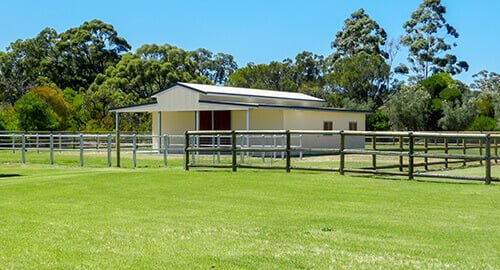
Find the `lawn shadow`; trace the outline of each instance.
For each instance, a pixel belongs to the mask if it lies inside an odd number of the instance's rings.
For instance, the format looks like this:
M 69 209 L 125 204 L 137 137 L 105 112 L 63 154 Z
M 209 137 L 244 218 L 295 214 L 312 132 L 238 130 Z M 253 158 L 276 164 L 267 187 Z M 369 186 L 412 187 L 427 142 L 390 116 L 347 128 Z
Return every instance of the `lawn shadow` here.
M 0 178 L 9 177 L 18 177 L 23 175 L 20 174 L 0 174 Z

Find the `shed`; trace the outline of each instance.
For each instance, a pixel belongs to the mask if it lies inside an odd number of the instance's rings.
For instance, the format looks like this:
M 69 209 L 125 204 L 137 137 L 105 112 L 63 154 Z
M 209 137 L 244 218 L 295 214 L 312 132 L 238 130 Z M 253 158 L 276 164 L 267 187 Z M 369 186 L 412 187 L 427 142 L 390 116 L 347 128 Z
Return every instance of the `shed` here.
M 151 95 L 157 100 L 151 103 L 134 105 L 111 109 L 111 111 L 118 113 L 131 112 L 139 112 L 152 113 L 152 135 L 165 134 L 182 134 L 188 130 L 330 130 L 365 130 L 365 121 L 366 115 L 370 111 L 325 107 L 325 100 L 301 93 L 199 84 L 181 82 Z M 338 145 L 338 141 L 330 136 L 321 136 L 317 135 L 306 138 L 301 142 L 304 147 L 334 147 Z M 360 148 L 364 146 L 364 141 L 355 139 L 346 142 L 346 146 L 353 148 Z

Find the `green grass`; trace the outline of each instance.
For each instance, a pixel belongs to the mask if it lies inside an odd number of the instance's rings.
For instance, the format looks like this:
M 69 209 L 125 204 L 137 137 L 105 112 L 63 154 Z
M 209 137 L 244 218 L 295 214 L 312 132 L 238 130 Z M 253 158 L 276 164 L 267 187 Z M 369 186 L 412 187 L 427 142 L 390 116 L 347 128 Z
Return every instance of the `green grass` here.
M 86 156 L 86 168 L 78 168 L 78 159 L 71 153 L 59 155 L 55 166 L 48 166 L 47 155 L 30 153 L 28 159 L 32 164 L 20 165 L 16 156 L 0 151 L 0 174 L 21 174 L 21 176 L 0 178 L 0 268 L 61 268 L 105 268 L 244 269 L 419 268 L 465 268 L 492 269 L 500 267 L 500 184 L 485 185 L 480 182 L 458 183 L 410 181 L 399 178 L 383 178 L 351 175 L 341 176 L 336 173 L 240 170 L 236 174 L 225 170 L 201 170 L 183 171 L 180 157 L 169 160 L 170 168 L 162 168 L 161 156 L 141 156 L 138 164 L 146 168 L 131 169 L 129 157 L 125 156 L 123 161 L 125 168 L 105 168 L 105 155 Z M 474 175 L 482 172 L 482 168 L 467 168 L 462 173 Z M 500 177 L 497 165 L 493 172 Z

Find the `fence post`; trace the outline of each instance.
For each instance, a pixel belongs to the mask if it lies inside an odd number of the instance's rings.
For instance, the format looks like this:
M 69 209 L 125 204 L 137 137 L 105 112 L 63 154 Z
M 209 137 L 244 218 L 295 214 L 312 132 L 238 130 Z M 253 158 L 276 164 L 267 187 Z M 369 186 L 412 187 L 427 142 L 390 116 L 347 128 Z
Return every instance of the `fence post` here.
M 231 133 L 231 145 L 232 163 L 232 171 L 235 172 L 237 171 L 237 160 L 236 143 L 236 134 L 234 130 Z
M 163 152 L 164 166 L 167 167 L 168 154 L 169 142 L 169 136 L 166 134 L 164 134 L 163 137 Z
M 26 138 L 24 132 L 22 135 L 22 150 L 21 148 L 22 163 L 25 164 L 26 162 Z
M 39 135 L 40 134 L 36 133 L 36 148 L 38 154 L 39 152 Z
M 220 134 L 217 134 L 217 148 L 219 148 L 220 150 L 221 145 Z M 220 151 L 218 151 L 217 154 L 217 164 L 220 164 Z
M 482 157 L 483 153 L 483 140 L 481 139 L 479 139 L 479 153 Z M 480 160 L 480 165 L 483 165 L 483 160 Z
M 133 134 L 132 137 L 132 165 L 135 170 L 136 167 L 136 159 L 137 143 L 137 138 L 136 134 Z
M 414 178 L 414 139 L 413 132 L 409 132 L 408 137 L 409 135 L 409 149 L 408 153 L 409 157 L 408 158 L 409 162 L 408 167 L 408 174 L 409 180 L 413 180 Z
M 187 171 L 189 171 L 189 139 L 189 135 L 188 131 L 185 131 L 185 144 L 184 148 L 185 156 L 185 164 L 184 169 Z
M 50 136 L 49 139 L 49 148 L 50 154 L 49 152 L 50 158 L 50 165 L 53 165 L 54 163 L 54 146 L 53 133 L 51 132 L 49 136 Z
M 424 153 L 427 154 L 428 152 L 428 137 L 425 137 L 424 140 Z M 428 157 L 424 157 L 424 167 L 427 172 L 428 169 Z
M 449 151 L 449 142 L 448 138 L 444 138 L 444 144 L 445 150 L 445 154 L 448 155 Z M 445 158 L 445 168 L 448 168 L 449 166 L 449 159 L 447 158 Z
M 495 156 L 495 163 L 498 163 L 498 143 L 497 139 L 499 139 L 495 137 L 494 139 L 495 151 L 494 150 Z
M 261 144 L 263 145 L 261 145 L 264 150 L 265 146 L 265 136 L 264 133 L 261 137 L 262 141 Z M 261 158 L 263 163 L 265 163 L 265 153 L 263 150 L 261 153 Z
M 301 133 L 299 136 L 299 146 L 301 150 L 300 149 L 299 156 L 300 160 L 304 159 L 303 158 L 303 153 L 302 149 L 303 145 L 302 139 L 303 135 Z
M 399 146 L 400 152 L 403 152 L 404 150 L 404 140 L 403 136 L 399 136 Z M 403 157 L 401 154 L 399 157 L 399 171 L 402 172 L 403 170 L 403 166 L 404 162 Z
M 291 168 L 291 137 L 290 130 L 286 130 L 286 172 L 290 172 Z
M 495 162 L 498 163 L 499 161 L 498 162 L 499 158 L 498 150 L 499 146 L 498 143 L 498 139 L 496 136 L 494 140 L 495 148 Z
M 59 135 L 59 153 L 61 153 L 62 149 L 62 137 L 61 133 L 57 134 Z
M 84 155 L 83 134 L 80 134 L 79 137 L 79 142 L 80 158 L 80 167 L 83 167 L 84 165 Z
M 111 134 L 107 134 L 107 163 L 108 167 L 111 167 L 112 165 L 111 151 L 112 145 L 112 138 Z
M 340 158 L 339 173 L 342 175 L 344 175 L 345 159 L 344 148 L 345 150 L 345 135 L 343 130 L 341 130 L 340 133 L 340 145 L 339 150 L 340 154 Z
M 15 134 L 12 134 L 12 151 L 15 155 L 16 145 L 16 138 Z
M 462 145 L 463 143 L 463 155 L 466 155 L 467 151 L 466 140 L 466 138 L 463 138 Z M 464 158 L 463 163 L 464 168 L 467 164 L 467 159 Z
M 485 163 L 485 182 L 486 184 L 490 184 L 491 182 L 491 143 L 490 134 L 486 134 L 485 139 L 485 157 L 484 155 Z
M 375 171 L 377 167 L 377 162 L 376 158 L 377 156 L 378 155 L 374 154 L 372 156 L 372 166 Z M 376 146 L 376 137 L 374 134 L 372 137 L 372 150 L 375 151 L 376 151 L 377 147 Z

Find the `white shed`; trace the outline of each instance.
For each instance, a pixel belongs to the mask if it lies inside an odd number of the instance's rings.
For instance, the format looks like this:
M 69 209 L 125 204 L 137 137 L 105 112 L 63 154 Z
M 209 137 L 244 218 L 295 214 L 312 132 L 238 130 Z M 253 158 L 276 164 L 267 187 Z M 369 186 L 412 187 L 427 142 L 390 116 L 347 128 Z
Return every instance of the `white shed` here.
M 334 108 L 324 106 L 325 100 L 300 93 L 243 88 L 187 83 L 178 83 L 151 96 L 157 100 L 151 103 L 134 105 L 112 109 L 115 113 L 130 112 L 141 112 L 152 113 L 153 123 L 152 131 L 153 135 L 162 134 L 182 134 L 188 130 L 330 130 L 365 130 L 365 121 L 366 115 L 369 111 Z M 330 136 L 310 136 L 302 141 L 303 147 L 337 147 L 339 142 Z M 347 146 L 351 148 L 362 148 L 364 143 L 362 139 L 346 141 Z

